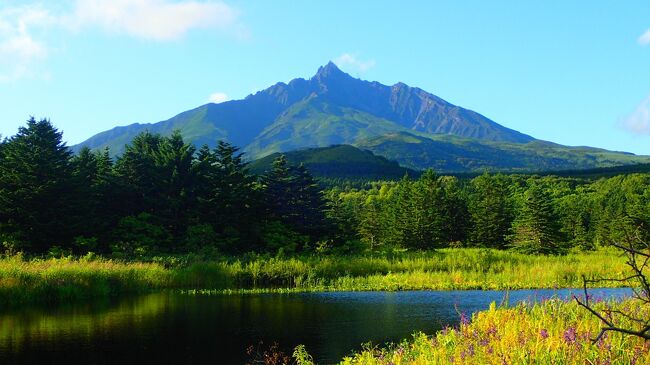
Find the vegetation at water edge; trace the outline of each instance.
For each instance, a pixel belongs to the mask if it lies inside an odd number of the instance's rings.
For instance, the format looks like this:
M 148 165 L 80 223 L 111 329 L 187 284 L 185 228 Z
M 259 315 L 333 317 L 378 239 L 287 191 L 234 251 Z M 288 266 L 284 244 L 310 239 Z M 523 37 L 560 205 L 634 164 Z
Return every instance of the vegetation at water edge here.
M 157 257 L 147 263 L 112 260 L 90 255 L 77 259 L 69 257 L 44 259 L 9 256 L 0 259 L 0 304 L 10 305 L 28 302 L 64 302 L 73 300 L 163 289 L 181 290 L 190 294 L 215 294 L 249 292 L 263 292 L 367 290 L 426 290 L 555 288 L 580 287 L 582 275 L 602 277 L 625 272 L 624 260 L 612 250 L 570 254 L 563 256 L 540 256 L 490 249 L 443 249 L 435 252 L 405 253 L 391 255 L 353 256 L 312 255 L 286 258 L 263 256 L 238 257 L 229 259 L 205 260 L 188 257 Z M 613 287 L 621 283 L 609 282 Z
M 535 304 L 521 304 L 514 307 L 497 308 L 493 303 L 489 310 L 478 312 L 470 317 L 463 315 L 459 327 L 448 328 L 431 335 L 417 333 L 409 340 L 383 348 L 368 345 L 364 350 L 342 360 L 341 365 L 434 364 L 543 364 L 650 364 L 650 342 L 618 333 L 608 333 L 596 342 L 592 341 L 600 331 L 602 325 L 599 320 L 572 301 L 567 302 L 554 299 Z M 619 303 L 602 301 L 596 306 L 649 317 L 648 306 L 640 306 L 634 299 Z M 634 327 L 639 325 L 628 321 L 627 326 Z

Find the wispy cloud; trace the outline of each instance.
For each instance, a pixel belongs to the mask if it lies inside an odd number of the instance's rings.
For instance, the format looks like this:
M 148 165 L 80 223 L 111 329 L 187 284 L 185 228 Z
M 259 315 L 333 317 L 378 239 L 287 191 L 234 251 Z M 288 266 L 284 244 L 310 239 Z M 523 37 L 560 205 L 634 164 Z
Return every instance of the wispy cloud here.
M 621 121 L 621 125 L 627 130 L 635 134 L 650 134 L 650 95 L 639 104 L 633 112 Z
M 333 62 L 337 65 L 344 70 L 351 72 L 359 73 L 363 73 L 375 66 L 375 62 L 373 59 L 367 60 L 361 60 L 356 55 L 345 53 L 340 56 L 334 59 Z
M 130 35 L 137 38 L 158 41 L 167 41 L 180 39 L 189 32 L 196 29 L 214 29 L 224 31 L 238 31 L 241 26 L 239 22 L 239 12 L 234 8 L 220 1 L 181 1 L 159 0 L 77 0 L 73 13 L 70 18 L 69 24 L 76 28 L 98 27 L 109 33 Z
M 227 94 L 222 92 L 215 92 L 209 96 L 209 102 L 217 104 L 220 103 L 230 100 Z
M 649 29 L 643 33 L 638 39 L 639 44 L 646 46 L 645 45 L 650 45 L 650 29 Z
M 0 82 L 19 79 L 31 74 L 38 62 L 46 59 L 50 53 L 52 46 L 46 41 L 54 34 L 60 36 L 62 32 L 80 32 L 97 29 L 105 33 L 122 35 L 138 39 L 162 42 L 180 40 L 193 30 L 212 30 L 232 35 L 239 38 L 246 38 L 248 34 L 245 26 L 241 23 L 239 10 L 219 0 L 71 0 L 64 2 L 47 2 L 25 1 L 20 5 L 4 5 L 0 1 Z
M 33 31 L 50 25 L 53 21 L 52 17 L 43 9 L 38 6 L 24 6 L 2 9 L 0 7 L 0 81 L 10 81 L 18 79 L 29 74 L 30 67 L 37 61 L 46 58 L 48 53 L 45 45 L 41 42 L 36 40 L 33 35 Z

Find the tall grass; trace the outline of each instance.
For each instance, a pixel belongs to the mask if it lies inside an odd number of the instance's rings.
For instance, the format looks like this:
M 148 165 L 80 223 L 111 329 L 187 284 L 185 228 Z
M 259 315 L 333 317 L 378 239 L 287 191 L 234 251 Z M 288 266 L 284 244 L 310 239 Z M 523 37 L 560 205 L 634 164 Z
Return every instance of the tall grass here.
M 395 290 L 421 290 L 545 288 L 577 287 L 581 285 L 581 275 L 610 277 L 622 274 L 625 270 L 624 260 L 615 251 L 601 251 L 590 253 L 579 253 L 562 256 L 532 256 L 503 251 L 484 249 L 445 249 L 440 251 L 377 256 L 305 256 L 289 258 L 256 257 L 213 260 L 195 260 L 189 263 L 182 260 L 167 260 L 173 265 L 165 265 L 158 263 L 124 262 L 101 258 L 26 259 L 21 256 L 0 257 L 0 304 L 32 302 L 57 302 L 160 289 L 179 289 L 194 293 L 213 293 L 254 291 Z
M 175 271 L 174 281 L 178 287 L 200 289 L 242 289 L 257 290 L 261 289 L 330 290 L 408 290 L 503 289 L 578 287 L 582 285 L 582 275 L 610 277 L 620 275 L 626 271 L 624 260 L 614 251 L 607 250 L 590 253 L 579 253 L 562 256 L 537 256 L 487 249 L 445 249 L 433 252 L 406 253 L 395 256 L 381 256 L 323 257 L 315 256 L 292 258 L 267 258 L 214 262 L 198 262 Z
M 596 343 L 591 342 L 603 325 L 596 318 L 572 301 L 552 300 L 532 305 L 521 304 L 513 308 L 498 308 L 493 304 L 488 311 L 478 312 L 472 316 L 471 321 L 465 320 L 458 328 L 447 328 L 431 336 L 420 333 L 414 335 L 413 339 L 385 348 L 367 347 L 362 351 L 341 361 L 341 365 L 418 364 L 621 364 L 650 364 L 650 343 L 637 338 L 616 333 L 609 333 Z M 650 310 L 646 307 L 640 308 L 638 302 L 628 301 L 621 303 L 600 303 L 599 306 L 610 306 L 628 313 L 632 311 L 644 311 L 646 316 L 650 315 Z M 626 326 L 639 325 L 627 321 Z
M 166 287 L 170 284 L 171 273 L 160 265 L 147 263 L 123 263 L 110 260 L 88 260 L 67 258 L 51 259 L 39 259 L 25 260 L 21 255 L 0 258 L 0 305 L 17 304 L 29 302 L 40 302 L 47 303 L 60 302 L 97 297 L 105 297 L 118 294 L 139 292 L 154 288 Z

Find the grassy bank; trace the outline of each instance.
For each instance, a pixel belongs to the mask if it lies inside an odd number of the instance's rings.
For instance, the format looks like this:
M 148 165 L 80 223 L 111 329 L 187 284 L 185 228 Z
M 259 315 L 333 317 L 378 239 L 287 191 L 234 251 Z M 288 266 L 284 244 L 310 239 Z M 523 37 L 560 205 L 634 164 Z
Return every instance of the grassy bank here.
M 289 258 L 278 258 L 258 256 L 234 259 L 208 260 L 169 258 L 148 263 L 116 261 L 104 258 L 26 259 L 20 256 L 0 258 L 0 304 L 32 302 L 54 302 L 160 289 L 178 289 L 193 293 L 204 293 L 278 291 L 371 290 L 421 290 L 554 288 L 581 286 L 581 276 L 614 276 L 622 274 L 626 269 L 623 259 L 614 251 L 569 254 L 565 256 L 531 256 L 512 252 L 483 249 L 446 249 L 432 252 L 376 256 L 309 256 Z
M 489 310 L 475 313 L 469 321 L 465 321 L 457 328 L 449 328 L 430 336 L 421 333 L 414 335 L 413 339 L 385 348 L 369 348 L 343 360 L 340 364 L 349 365 L 409 364 L 586 364 L 650 364 L 650 343 L 637 338 L 610 332 L 595 344 L 591 341 L 599 332 L 601 324 L 596 318 L 572 301 L 551 300 L 534 306 L 522 304 L 512 308 L 497 308 L 493 305 Z M 641 310 L 646 311 L 645 316 L 650 315 L 649 309 L 631 301 L 610 305 L 627 313 L 636 313 Z M 600 307 L 611 304 L 599 303 Z M 625 324 L 634 328 L 629 321 Z
M 27 260 L 20 255 L 0 258 L 0 305 L 10 305 L 39 302 L 46 303 L 63 302 L 141 292 L 156 288 L 161 288 L 169 286 L 172 273 L 158 264 L 142 263 L 125 263 L 102 259 L 91 260 L 67 258 L 53 259 L 35 259 Z

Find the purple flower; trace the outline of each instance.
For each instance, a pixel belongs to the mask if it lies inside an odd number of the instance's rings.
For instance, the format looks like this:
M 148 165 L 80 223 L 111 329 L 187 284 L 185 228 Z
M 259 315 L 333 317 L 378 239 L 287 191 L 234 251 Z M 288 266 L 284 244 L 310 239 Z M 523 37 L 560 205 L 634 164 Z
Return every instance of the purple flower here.
M 464 314 L 466 313 L 461 313 L 461 323 L 464 325 L 468 325 L 470 321 L 468 317 Z
M 497 331 L 497 330 L 496 326 L 492 325 L 491 325 L 486 332 L 487 335 L 489 336 L 496 335 Z
M 575 344 L 576 342 L 576 331 L 575 327 L 569 327 L 564 333 L 563 337 L 564 341 L 570 344 Z
M 540 335 L 543 339 L 547 339 L 549 336 L 548 331 L 545 329 L 541 329 L 540 331 Z

